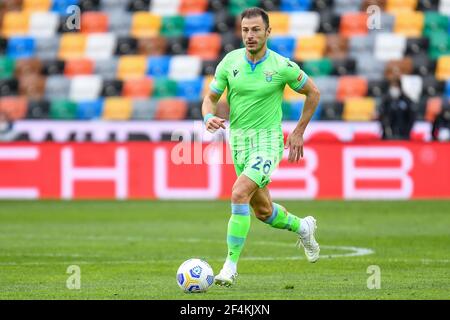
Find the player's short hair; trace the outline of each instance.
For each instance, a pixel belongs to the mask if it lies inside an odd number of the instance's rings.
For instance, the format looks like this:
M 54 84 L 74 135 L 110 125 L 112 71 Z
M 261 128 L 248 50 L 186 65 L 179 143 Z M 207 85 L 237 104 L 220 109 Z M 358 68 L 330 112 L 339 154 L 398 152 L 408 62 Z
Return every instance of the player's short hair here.
M 269 27 L 269 18 L 268 13 L 264 10 L 260 8 L 256 7 L 252 7 L 245 10 L 241 13 L 241 23 L 244 18 L 249 18 L 261 16 L 265 25 L 266 29 Z

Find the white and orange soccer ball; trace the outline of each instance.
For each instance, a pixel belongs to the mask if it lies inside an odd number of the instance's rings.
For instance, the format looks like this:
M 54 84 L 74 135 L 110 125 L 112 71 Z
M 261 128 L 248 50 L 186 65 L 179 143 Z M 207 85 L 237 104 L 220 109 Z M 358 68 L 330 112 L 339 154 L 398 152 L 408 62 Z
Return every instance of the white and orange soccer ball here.
M 205 261 L 197 258 L 187 260 L 182 263 L 178 269 L 177 274 L 177 282 L 181 289 L 185 292 L 189 293 L 193 293 L 206 292 L 211 285 L 213 284 L 214 280 L 214 274 L 212 269 L 210 265 Z

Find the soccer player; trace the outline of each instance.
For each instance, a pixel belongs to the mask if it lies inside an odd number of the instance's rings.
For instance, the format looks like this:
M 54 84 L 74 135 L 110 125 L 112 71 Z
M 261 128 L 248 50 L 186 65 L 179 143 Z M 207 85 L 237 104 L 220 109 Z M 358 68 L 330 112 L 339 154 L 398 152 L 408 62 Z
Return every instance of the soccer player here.
M 289 150 L 288 162 L 297 162 L 303 155 L 303 134 L 319 102 L 320 94 L 313 82 L 300 68 L 297 64 L 267 48 L 267 40 L 271 32 L 268 15 L 264 10 L 255 7 L 245 10 L 241 15 L 242 40 L 246 47 L 229 52 L 217 66 L 214 79 L 202 104 L 202 112 L 207 131 L 214 132 L 221 128 L 225 129 L 225 120 L 214 115 L 219 98 L 227 87 L 227 98 L 230 108 L 230 146 L 236 173 L 238 177 L 232 188 L 231 202 L 231 217 L 228 224 L 227 235 L 228 254 L 222 269 L 215 279 L 217 285 L 232 286 L 237 276 L 237 264 L 250 227 L 250 205 L 258 219 L 275 228 L 289 230 L 299 235 L 298 245 L 304 247 L 305 254 L 309 262 L 316 262 L 319 257 L 319 246 L 315 238 L 316 220 L 311 215 L 302 219 L 288 212 L 286 208 L 272 201 L 267 185 L 270 181 L 270 176 L 281 160 L 284 148 L 283 134 L 281 126 L 282 116 L 282 99 L 286 83 L 295 91 L 306 96 L 302 115 L 294 131 L 287 136 L 286 146 Z

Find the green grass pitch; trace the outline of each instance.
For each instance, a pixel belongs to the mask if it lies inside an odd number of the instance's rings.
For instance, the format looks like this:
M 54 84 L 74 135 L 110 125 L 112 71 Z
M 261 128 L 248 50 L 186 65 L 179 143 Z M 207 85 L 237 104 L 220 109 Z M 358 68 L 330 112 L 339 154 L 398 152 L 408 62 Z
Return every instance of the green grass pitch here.
M 183 261 L 192 257 L 205 258 L 217 273 L 222 265 L 226 252 L 226 229 L 230 206 L 228 201 L 99 201 L 68 202 L 58 201 L 1 201 L 0 206 L 0 299 L 225 299 L 450 299 L 450 201 L 278 201 L 299 216 L 314 215 L 318 222 L 317 238 L 322 248 L 320 261 L 312 265 L 304 259 L 304 253 L 295 247 L 296 236 L 288 231 L 273 229 L 252 217 L 252 225 L 239 265 L 239 276 L 237 284 L 233 288 L 211 287 L 208 292 L 200 294 L 185 294 L 176 285 L 176 270 Z M 80 266 L 81 273 L 81 289 L 69 290 L 66 286 L 67 268 L 72 265 Z M 378 266 L 380 271 L 380 289 L 368 289 L 369 266 Z

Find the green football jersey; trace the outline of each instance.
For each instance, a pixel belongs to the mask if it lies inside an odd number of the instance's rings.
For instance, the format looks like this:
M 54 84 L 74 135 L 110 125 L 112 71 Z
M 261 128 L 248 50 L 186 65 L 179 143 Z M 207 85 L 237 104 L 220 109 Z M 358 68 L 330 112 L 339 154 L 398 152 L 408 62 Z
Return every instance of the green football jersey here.
M 309 77 L 301 70 L 297 64 L 269 49 L 261 60 L 254 64 L 247 59 L 245 47 L 229 52 L 216 68 L 215 76 L 210 85 L 210 89 L 217 94 L 222 94 L 228 87 L 227 98 L 230 109 L 230 130 L 239 129 L 243 132 L 254 129 L 281 129 L 283 92 L 286 84 L 296 91 L 303 87 Z

